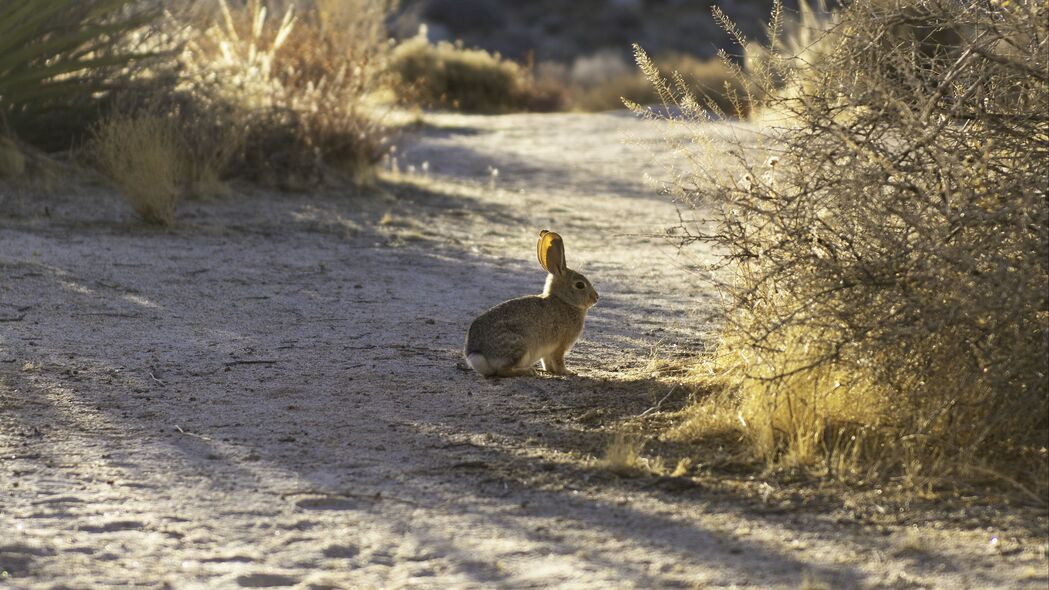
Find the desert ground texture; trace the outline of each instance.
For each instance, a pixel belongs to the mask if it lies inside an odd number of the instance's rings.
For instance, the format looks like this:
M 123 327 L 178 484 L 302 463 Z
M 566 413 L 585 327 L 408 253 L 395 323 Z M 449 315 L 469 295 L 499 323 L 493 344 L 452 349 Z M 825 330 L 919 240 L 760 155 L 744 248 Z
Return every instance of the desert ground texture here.
M 383 588 L 1047 588 L 1045 509 L 979 505 L 898 511 L 895 504 L 823 494 L 817 503 L 755 473 L 734 475 L 740 485 L 726 486 L 695 457 L 692 474 L 620 476 L 601 466 L 602 455 L 625 420 L 657 417 L 681 408 L 688 395 L 647 370 L 651 357 L 697 354 L 714 344 L 705 314 L 717 297 L 695 270 L 712 256 L 695 247 L 684 254 L 656 235 L 679 220 L 675 204 L 658 192 L 660 139 L 673 130 L 623 114 L 494 116 L 432 115 L 397 140 L 398 148 L 376 186 L 288 195 L 238 189 L 229 199 L 185 203 L 173 230 L 141 226 L 115 193 L 86 179 L 77 188 L 1 193 L 0 255 L 0 588 L 208 587 Z M 533 257 L 539 229 L 558 230 L 565 238 L 568 264 L 589 277 L 602 297 L 567 363 L 576 376 L 485 380 L 464 369 L 460 349 L 471 318 L 504 299 L 540 291 L 545 276 Z

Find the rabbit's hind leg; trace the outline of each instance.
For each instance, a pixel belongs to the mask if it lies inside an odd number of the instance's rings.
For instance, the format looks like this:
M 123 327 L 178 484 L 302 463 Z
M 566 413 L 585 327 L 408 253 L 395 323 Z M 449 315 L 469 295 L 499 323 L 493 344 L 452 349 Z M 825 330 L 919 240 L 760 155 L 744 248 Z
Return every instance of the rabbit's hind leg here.
M 513 334 L 505 334 L 498 344 L 499 355 L 489 360 L 491 366 L 495 372 L 495 376 L 502 377 L 513 377 L 535 375 L 534 365 L 536 360 L 533 353 L 531 353 L 525 341 Z

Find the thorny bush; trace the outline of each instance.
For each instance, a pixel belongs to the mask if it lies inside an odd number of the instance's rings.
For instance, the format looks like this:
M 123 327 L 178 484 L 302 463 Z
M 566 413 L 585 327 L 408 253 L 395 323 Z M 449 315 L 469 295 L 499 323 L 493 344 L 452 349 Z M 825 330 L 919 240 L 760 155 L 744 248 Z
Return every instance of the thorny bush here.
M 708 372 L 723 388 L 696 405 L 678 434 L 691 437 L 713 427 L 741 432 L 751 454 L 778 467 L 797 467 L 850 480 L 894 479 L 906 486 L 1006 484 L 1032 500 L 1045 503 L 1049 438 L 1049 211 L 1046 186 L 1049 175 L 1049 13 L 1043 1 L 854 0 L 833 18 L 804 54 L 780 42 L 784 20 L 777 4 L 761 62 L 737 73 L 747 78 L 745 101 L 757 112 L 776 113 L 780 122 L 760 130 L 742 128 L 725 144 L 700 128 L 710 118 L 702 98 L 663 78 L 640 49 L 638 61 L 674 112 L 675 124 L 696 124 L 697 132 L 679 146 L 694 164 L 678 176 L 672 191 L 697 214 L 674 232 L 683 242 L 708 241 L 723 255 L 723 264 L 711 273 L 728 302 L 719 350 Z M 637 108 L 645 116 L 670 117 L 650 109 Z

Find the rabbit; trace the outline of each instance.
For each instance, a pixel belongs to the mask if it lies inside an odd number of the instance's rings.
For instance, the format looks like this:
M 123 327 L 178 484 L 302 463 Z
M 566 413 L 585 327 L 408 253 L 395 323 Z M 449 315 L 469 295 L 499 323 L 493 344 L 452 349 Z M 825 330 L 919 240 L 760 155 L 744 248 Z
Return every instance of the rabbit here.
M 566 367 L 564 357 L 581 334 L 588 309 L 597 303 L 599 295 L 586 277 L 566 267 L 563 239 L 556 233 L 544 230 L 539 235 L 537 250 L 538 262 L 548 273 L 543 293 L 509 300 L 492 308 L 474 320 L 469 329 L 465 343 L 464 354 L 467 364 L 483 377 L 509 377 L 535 374 L 534 365 L 541 360 L 543 370 L 559 375 L 571 375 Z

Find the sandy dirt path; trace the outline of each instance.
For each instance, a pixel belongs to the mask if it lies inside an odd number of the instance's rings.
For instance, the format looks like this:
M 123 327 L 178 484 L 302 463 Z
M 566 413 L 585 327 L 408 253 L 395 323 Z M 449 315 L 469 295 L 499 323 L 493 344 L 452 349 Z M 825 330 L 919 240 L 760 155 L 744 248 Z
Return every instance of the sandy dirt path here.
M 200 587 L 397 588 L 660 588 L 664 587 L 853 588 L 1046 588 L 1045 513 L 989 509 L 869 518 L 845 502 L 816 509 L 770 490 L 763 500 L 736 496 L 700 477 L 693 477 L 619 477 L 596 465 L 619 423 L 665 400 L 659 411 L 680 407 L 685 398 L 643 371 L 655 346 L 668 355 L 709 345 L 708 327 L 690 313 L 712 296 L 668 244 L 644 236 L 674 222 L 676 209 L 643 181 L 650 153 L 639 145 L 621 143 L 624 134 L 655 144 L 663 129 L 619 115 L 524 115 L 495 117 L 440 116 L 399 143 L 400 174 L 367 191 L 295 195 L 254 194 L 183 206 L 177 228 L 161 232 L 135 224 L 114 194 L 97 187 L 42 196 L 0 193 L 0 411 L 0 588 Z M 460 348 L 470 319 L 490 305 L 541 289 L 543 275 L 533 259 L 535 233 L 543 227 L 563 233 L 570 265 L 586 273 L 603 296 L 569 362 L 578 377 L 484 381 L 461 367 Z

